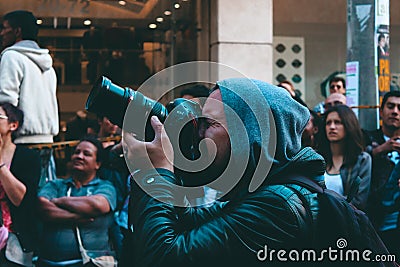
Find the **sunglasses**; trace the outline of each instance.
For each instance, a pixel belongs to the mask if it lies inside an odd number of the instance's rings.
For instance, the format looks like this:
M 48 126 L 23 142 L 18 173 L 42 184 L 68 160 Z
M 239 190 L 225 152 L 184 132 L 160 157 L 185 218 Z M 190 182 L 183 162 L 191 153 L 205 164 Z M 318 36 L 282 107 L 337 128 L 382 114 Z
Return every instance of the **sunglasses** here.
M 340 85 L 332 85 L 331 84 L 330 89 L 333 89 L 338 88 L 339 89 L 343 87 Z

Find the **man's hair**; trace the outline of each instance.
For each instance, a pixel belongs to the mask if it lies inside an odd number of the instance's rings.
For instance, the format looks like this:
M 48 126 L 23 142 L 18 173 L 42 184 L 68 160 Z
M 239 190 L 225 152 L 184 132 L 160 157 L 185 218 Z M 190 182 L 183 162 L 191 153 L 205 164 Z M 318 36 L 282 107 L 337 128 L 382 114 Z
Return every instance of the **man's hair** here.
M 320 130 L 322 119 L 321 121 L 321 117 L 318 114 L 318 113 L 310 109 L 309 110 L 311 116 L 310 120 L 311 119 L 313 120 L 313 124 L 319 128 Z
M 22 110 L 15 106 L 9 103 L 0 103 L 0 107 L 1 107 L 4 109 L 5 113 L 8 118 L 8 122 L 18 122 L 18 127 L 19 129 L 22 125 L 24 121 L 24 115 Z
M 24 10 L 18 10 L 7 13 L 5 16 L 4 14 L 3 20 L 7 20 L 10 25 L 13 29 L 20 28 L 21 28 L 21 33 L 23 41 L 24 40 L 31 40 L 35 41 L 37 40 L 38 28 L 36 21 L 37 21 L 35 17 L 31 12 Z
M 388 100 L 389 97 L 400 97 L 400 91 L 389 91 L 391 92 L 387 92 L 384 96 L 382 100 L 382 102 L 380 108 L 381 109 L 383 109 L 385 105 Z
M 333 77 L 333 78 L 329 80 L 329 85 L 330 85 L 334 82 L 342 82 L 344 88 L 346 88 L 346 82 L 344 78 L 337 76 Z
M 203 85 L 195 85 L 193 86 L 182 90 L 180 94 L 180 97 L 182 97 L 185 95 L 190 95 L 194 97 L 208 97 L 210 93 L 210 89 Z
M 294 91 L 295 89 L 293 83 L 292 84 L 289 80 L 286 80 L 282 81 L 276 86 L 286 89 L 282 84 L 288 84 Z
M 101 142 L 96 138 L 92 136 L 88 135 L 80 139 L 79 143 L 86 142 L 88 142 L 94 145 L 97 149 L 96 157 L 96 161 L 102 163 L 105 158 L 105 152 Z

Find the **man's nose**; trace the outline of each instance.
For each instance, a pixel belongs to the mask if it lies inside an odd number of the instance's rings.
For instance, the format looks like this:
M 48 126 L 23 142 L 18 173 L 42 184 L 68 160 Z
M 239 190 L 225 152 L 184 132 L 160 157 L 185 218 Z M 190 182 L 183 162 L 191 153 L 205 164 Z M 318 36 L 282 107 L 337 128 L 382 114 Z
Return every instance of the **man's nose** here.
M 76 158 L 83 158 L 83 153 L 81 152 L 77 153 L 75 153 L 74 156 Z
M 394 106 L 392 110 L 392 113 L 399 114 L 400 112 L 399 106 Z

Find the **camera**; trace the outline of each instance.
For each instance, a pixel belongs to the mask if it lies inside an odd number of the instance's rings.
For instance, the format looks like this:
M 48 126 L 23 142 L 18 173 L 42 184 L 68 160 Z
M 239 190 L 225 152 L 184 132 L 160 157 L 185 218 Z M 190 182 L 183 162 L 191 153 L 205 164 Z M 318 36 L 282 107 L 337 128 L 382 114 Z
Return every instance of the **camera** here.
M 107 117 L 112 122 L 125 130 L 136 134 L 136 138 L 145 141 L 150 141 L 154 139 L 154 131 L 150 123 L 151 116 L 156 116 L 164 125 L 166 131 L 174 148 L 175 153 L 180 150 L 187 160 L 194 160 L 198 158 L 200 153 L 198 148 L 199 140 L 198 122 L 201 114 L 201 109 L 198 103 L 190 100 L 178 98 L 170 102 L 166 107 L 159 103 L 128 87 L 123 88 L 113 83 L 108 77 L 101 76 L 94 85 L 88 97 L 85 108 L 89 111 Z

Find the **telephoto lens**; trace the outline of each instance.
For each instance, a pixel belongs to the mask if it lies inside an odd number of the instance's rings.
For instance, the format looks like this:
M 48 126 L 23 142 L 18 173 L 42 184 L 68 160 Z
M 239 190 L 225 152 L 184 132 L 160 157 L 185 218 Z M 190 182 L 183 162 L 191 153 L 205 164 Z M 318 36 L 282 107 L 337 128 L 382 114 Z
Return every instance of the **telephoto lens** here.
M 152 116 L 156 115 L 164 125 L 169 138 L 174 149 L 174 164 L 175 174 L 180 177 L 185 185 L 193 186 L 197 186 L 197 182 L 192 179 L 187 179 L 184 177 L 189 177 L 186 170 L 190 169 L 188 164 L 200 157 L 199 146 L 200 139 L 199 134 L 199 119 L 201 116 L 201 109 L 199 104 L 193 101 L 181 98 L 177 98 L 169 103 L 166 108 L 161 103 L 157 102 L 130 88 L 123 88 L 113 84 L 108 78 L 101 76 L 93 87 L 88 97 L 86 104 L 86 109 L 99 115 L 106 116 L 113 123 L 124 129 L 124 131 L 135 133 L 135 138 L 146 141 L 152 141 L 154 138 L 154 131 L 151 125 L 150 120 Z
M 154 138 L 154 132 L 151 126 L 150 121 L 151 116 L 157 116 L 161 122 L 164 122 L 168 113 L 166 108 L 161 104 L 128 87 L 124 88 L 114 84 L 107 77 L 101 76 L 94 85 L 88 97 L 85 109 L 96 114 L 109 118 L 111 122 L 122 128 L 124 123 L 124 130 L 134 133 L 138 139 L 149 141 Z M 125 114 L 129 114 L 129 120 L 124 120 Z

